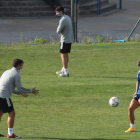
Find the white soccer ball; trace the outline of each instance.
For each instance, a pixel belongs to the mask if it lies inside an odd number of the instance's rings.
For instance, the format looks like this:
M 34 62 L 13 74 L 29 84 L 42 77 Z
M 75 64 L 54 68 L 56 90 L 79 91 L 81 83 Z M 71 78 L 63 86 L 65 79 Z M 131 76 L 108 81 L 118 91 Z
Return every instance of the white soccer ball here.
M 119 105 L 120 101 L 117 97 L 111 97 L 109 100 L 109 102 L 110 106 L 115 107 L 117 107 Z

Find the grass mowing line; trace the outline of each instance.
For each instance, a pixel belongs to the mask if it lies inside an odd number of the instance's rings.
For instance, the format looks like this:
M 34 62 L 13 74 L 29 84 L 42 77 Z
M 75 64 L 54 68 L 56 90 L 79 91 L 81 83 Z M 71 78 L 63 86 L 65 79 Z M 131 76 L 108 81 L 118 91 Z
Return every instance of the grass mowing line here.
M 101 51 L 108 50 L 106 51 L 119 50 L 139 50 L 139 48 L 117 48 L 111 49 L 105 48 L 107 49 L 94 49 L 86 50 L 88 49 L 82 50 L 73 50 L 72 48 L 71 52 L 82 52 L 85 51 L 83 52 L 96 51 Z M 60 52 L 58 51 L 41 51 L 37 52 L 34 52 L 34 54 L 47 53 L 51 52 L 58 53 Z M 30 54 L 30 52 L 21 52 L 19 53 L 26 54 L 24 53 L 28 54 L 26 53 Z M 7 51 L 7 54 L 10 54 L 10 52 L 8 53 Z M 2 53 L 0 53 L 0 54 L 4 54 Z M 47 48 L 46 47 L 46 49 L 47 49 Z M 58 48 L 58 50 L 59 50 L 59 49 Z

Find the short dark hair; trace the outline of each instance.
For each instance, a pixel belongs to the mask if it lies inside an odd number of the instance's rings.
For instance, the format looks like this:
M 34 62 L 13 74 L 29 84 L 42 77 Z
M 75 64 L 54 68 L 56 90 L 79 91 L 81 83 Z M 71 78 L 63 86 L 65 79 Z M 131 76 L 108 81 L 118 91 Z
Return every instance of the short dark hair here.
M 15 59 L 13 62 L 13 67 L 17 67 L 17 66 L 22 64 L 23 62 L 24 64 L 23 60 L 19 59 Z
M 140 58 L 137 63 L 137 66 L 140 66 Z
M 61 11 L 64 13 L 64 8 L 60 6 L 57 6 L 55 10 L 56 11 L 62 12 Z

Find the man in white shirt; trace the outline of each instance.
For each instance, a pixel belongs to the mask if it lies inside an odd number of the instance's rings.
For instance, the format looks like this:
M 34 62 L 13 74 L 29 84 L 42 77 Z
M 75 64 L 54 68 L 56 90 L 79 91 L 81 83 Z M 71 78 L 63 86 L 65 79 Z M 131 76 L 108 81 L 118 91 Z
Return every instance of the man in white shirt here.
M 28 95 L 27 93 L 32 93 L 36 95 L 39 91 L 35 88 L 31 89 L 24 88 L 21 83 L 20 72 L 22 69 L 24 63 L 23 61 L 19 59 L 15 59 L 13 62 L 13 68 L 5 71 L 2 75 L 0 79 L 0 120 L 1 122 L 1 118 L 4 113 L 8 113 L 9 114 L 7 122 L 8 124 L 8 133 L 7 138 L 22 138 L 17 136 L 16 136 L 13 131 L 14 122 L 15 118 L 15 112 L 12 101 L 11 101 L 10 97 L 12 94 L 12 93 L 24 96 L 25 97 L 29 96 Z M 0 138 L 1 137 L 5 135 L 0 134 Z M 14 89 L 17 88 L 17 90 Z
M 58 6 L 55 11 L 56 11 L 56 16 L 60 18 L 59 24 L 57 29 L 57 33 L 60 34 L 61 34 L 60 46 L 60 50 L 61 56 L 63 67 L 61 71 L 56 72 L 56 74 L 57 74 L 61 77 L 69 77 L 68 66 L 69 56 L 68 58 L 68 53 L 70 53 L 71 49 L 71 45 L 74 40 L 73 29 L 72 25 L 72 21 L 71 21 L 70 17 L 64 14 L 64 8 L 59 6 Z

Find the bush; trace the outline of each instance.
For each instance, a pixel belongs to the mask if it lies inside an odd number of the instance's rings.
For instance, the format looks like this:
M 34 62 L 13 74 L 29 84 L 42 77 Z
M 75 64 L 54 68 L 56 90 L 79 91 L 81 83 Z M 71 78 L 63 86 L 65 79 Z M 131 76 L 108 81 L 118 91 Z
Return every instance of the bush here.
M 47 40 L 43 39 L 41 37 L 39 38 L 35 38 L 34 43 L 37 44 L 43 44 L 47 43 Z

